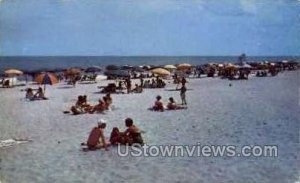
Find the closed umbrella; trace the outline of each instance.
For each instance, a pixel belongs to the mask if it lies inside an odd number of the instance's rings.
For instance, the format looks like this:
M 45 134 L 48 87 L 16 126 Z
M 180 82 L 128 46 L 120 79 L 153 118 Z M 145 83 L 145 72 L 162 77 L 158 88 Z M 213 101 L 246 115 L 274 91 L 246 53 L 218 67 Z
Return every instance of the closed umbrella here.
M 160 76 L 167 76 L 171 74 L 168 70 L 161 68 L 157 68 L 150 71 L 154 74 L 156 74 Z
M 187 63 L 182 63 L 184 64 L 179 64 L 177 67 L 178 70 L 184 70 L 189 69 L 193 66 L 192 65 Z
M 46 89 L 46 85 L 52 85 L 58 83 L 58 80 L 55 74 L 49 73 L 42 73 L 38 75 L 34 80 L 36 82 L 40 84 L 43 84 L 44 86 L 44 90 Z

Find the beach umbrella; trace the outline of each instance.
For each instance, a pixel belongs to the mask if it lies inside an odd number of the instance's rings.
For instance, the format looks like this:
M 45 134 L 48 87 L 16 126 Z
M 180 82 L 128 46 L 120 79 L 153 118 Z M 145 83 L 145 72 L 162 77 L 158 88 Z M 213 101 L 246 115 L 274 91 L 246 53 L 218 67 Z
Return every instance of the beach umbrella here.
M 135 68 L 134 66 L 132 70 L 136 72 L 144 72 L 146 70 L 138 66 L 135 66 Z
M 89 66 L 86 70 L 85 68 L 85 72 L 88 72 L 93 73 L 102 71 L 102 68 L 98 66 L 94 66 L 90 67 Z
M 77 68 L 68 68 L 70 69 L 66 69 L 64 73 L 67 75 L 79 75 L 81 73 L 81 69 Z
M 44 90 L 46 89 L 46 85 L 52 85 L 58 83 L 58 80 L 55 74 L 49 73 L 42 73 L 37 76 L 36 77 L 34 80 L 36 82 L 40 84 L 43 84 L 44 86 Z
M 177 68 L 176 66 L 172 65 L 165 65 L 164 68 L 168 70 L 173 70 Z
M 7 75 L 12 76 L 21 75 L 24 73 L 22 71 L 15 69 L 8 69 L 7 71 L 6 69 L 4 73 Z
M 107 70 L 104 74 L 108 76 L 123 77 L 130 77 L 130 75 L 128 71 L 126 70 Z
M 151 73 L 156 74 L 160 76 L 167 76 L 171 74 L 168 70 L 161 68 L 157 68 L 152 70 L 149 72 L 153 72 Z
M 179 64 L 177 67 L 178 70 L 184 70 L 189 69 L 193 66 L 192 65 L 187 63 L 182 63 L 184 64 Z
M 114 65 L 108 65 L 107 67 L 106 65 L 106 70 L 119 70 L 120 68 L 118 66 Z

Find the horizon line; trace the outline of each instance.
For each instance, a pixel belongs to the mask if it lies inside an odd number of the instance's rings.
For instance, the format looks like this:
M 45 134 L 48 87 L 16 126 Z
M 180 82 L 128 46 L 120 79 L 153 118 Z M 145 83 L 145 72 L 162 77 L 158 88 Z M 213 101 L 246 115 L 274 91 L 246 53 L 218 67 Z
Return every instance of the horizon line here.
M 0 57 L 238 57 L 242 55 L 243 54 L 238 54 L 240 55 L 0 55 Z M 246 55 L 246 57 L 300 57 L 300 55 Z

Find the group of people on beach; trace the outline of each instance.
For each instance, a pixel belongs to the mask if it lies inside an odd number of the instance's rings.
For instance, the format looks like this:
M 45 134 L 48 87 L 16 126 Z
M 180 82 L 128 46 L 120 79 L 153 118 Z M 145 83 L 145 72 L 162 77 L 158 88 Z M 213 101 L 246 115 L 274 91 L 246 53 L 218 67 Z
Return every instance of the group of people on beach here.
M 178 105 L 175 101 L 173 97 L 170 97 L 167 105 L 164 105 L 162 101 L 161 100 L 162 98 L 159 94 L 156 98 L 156 102 L 155 100 L 153 107 L 149 110 L 164 112 L 162 111 L 169 110 L 173 110 L 186 109 L 187 107 L 182 104 L 183 105 Z
M 81 145 L 83 146 L 87 146 L 87 150 L 94 150 L 104 148 L 106 151 L 110 145 L 119 145 L 117 144 L 124 145 L 136 145 L 134 144 L 144 145 L 144 141 L 141 134 L 142 132 L 138 127 L 134 125 L 133 121 L 131 118 L 127 118 L 126 120 L 125 118 L 125 124 L 127 128 L 124 132 L 120 132 L 119 128 L 115 127 L 112 129 L 109 141 L 110 142 L 106 141 L 106 139 L 104 133 L 105 127 L 106 129 L 106 125 L 107 124 L 102 121 L 98 124 L 98 126 L 93 128 L 90 133 L 86 143 L 82 143 Z
M 45 96 L 44 92 L 42 88 L 43 87 L 40 87 L 38 88 L 36 93 L 34 93 L 32 88 L 28 88 L 26 89 L 26 93 L 25 98 L 31 101 L 36 100 L 46 100 L 49 98 L 45 97 Z
M 96 113 L 101 113 L 105 111 L 106 110 L 110 110 L 110 109 L 112 102 L 112 98 L 110 94 L 111 93 L 107 93 L 103 98 L 98 100 L 98 104 L 94 105 L 94 106 L 88 103 L 87 101 L 87 97 L 86 95 L 82 95 L 78 96 L 78 98 L 74 106 L 71 107 L 71 112 L 75 115 L 87 113 L 91 114 Z

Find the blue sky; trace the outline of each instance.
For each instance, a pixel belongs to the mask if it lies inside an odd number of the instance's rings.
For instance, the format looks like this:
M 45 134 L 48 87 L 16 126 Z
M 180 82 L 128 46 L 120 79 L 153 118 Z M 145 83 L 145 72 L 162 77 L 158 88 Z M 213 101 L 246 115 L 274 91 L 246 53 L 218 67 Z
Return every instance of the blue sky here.
M 119 55 L 123 56 L 140 55 L 171 55 L 175 56 L 188 55 L 210 55 L 214 56 L 223 55 L 238 55 L 244 52 L 248 55 L 300 55 L 300 0 L 294 0 L 0 0 L 0 55 L 98 55 Z

